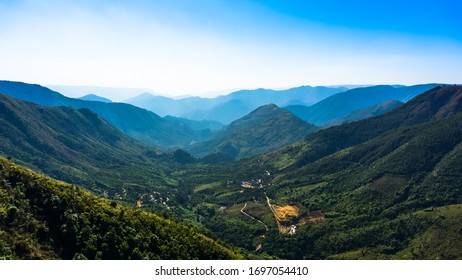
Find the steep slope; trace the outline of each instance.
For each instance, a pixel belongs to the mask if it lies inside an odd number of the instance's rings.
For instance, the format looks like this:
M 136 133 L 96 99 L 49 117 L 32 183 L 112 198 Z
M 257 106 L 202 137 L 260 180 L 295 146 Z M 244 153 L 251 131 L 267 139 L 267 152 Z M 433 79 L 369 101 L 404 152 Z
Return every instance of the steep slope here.
M 454 206 L 460 214 L 460 204 L 462 200 L 461 159 L 454 156 L 462 153 L 462 113 L 453 117 L 402 127 L 363 143 L 340 151 L 336 153 L 287 172 L 282 172 L 267 190 L 272 196 L 290 200 L 296 199 L 300 204 L 309 209 L 322 211 L 327 217 L 332 216 L 329 227 L 319 226 L 318 230 L 326 231 L 324 235 L 304 248 L 306 255 L 310 246 L 322 248 L 322 253 L 317 257 L 352 258 L 352 254 L 362 258 L 388 258 L 400 255 L 400 250 L 408 251 L 407 258 L 427 258 L 431 256 L 439 258 L 462 258 L 462 244 L 454 242 L 451 251 L 441 249 L 435 236 L 431 236 L 424 242 L 436 245 L 417 248 L 410 240 L 422 239 L 425 232 L 431 229 L 432 220 L 439 221 L 447 216 L 438 216 L 440 211 L 438 207 Z M 458 236 L 455 240 L 461 239 L 462 235 L 459 229 L 462 224 L 462 218 L 456 216 L 450 221 L 443 221 L 447 236 Z M 314 232 L 300 232 L 300 240 L 306 238 Z M 422 211 L 430 212 L 424 217 L 418 213 Z M 337 236 L 335 231 L 343 231 L 342 236 Z M 388 228 L 384 231 L 378 231 L 379 228 Z M 413 251 L 409 248 L 416 247 Z
M 11 163 L 0 156 L 0 259 L 7 259 L 234 259 L 243 257 L 210 238 L 205 236 L 196 229 L 158 216 L 154 214 L 137 210 L 98 198 L 74 186 L 53 180 Z
M 419 259 L 437 258 L 444 259 L 462 259 L 462 231 L 462 211 L 462 87 L 448 86 L 435 88 L 420 95 L 395 110 L 378 117 L 341 125 L 318 131 L 304 140 L 274 152 L 226 166 L 218 166 L 205 170 L 189 171 L 202 180 L 192 185 L 194 192 L 191 199 L 202 213 L 208 213 L 203 223 L 220 237 L 235 244 L 241 244 L 243 240 L 269 254 L 284 258 L 309 259 L 388 259 L 392 258 Z M 299 214 L 284 222 L 288 225 L 297 225 L 295 236 L 280 234 L 280 224 L 276 223 L 272 213 L 278 209 L 297 209 Z M 224 213 L 216 214 L 203 209 L 225 207 Z M 233 226 L 234 235 L 226 232 L 227 225 Z M 243 211 L 254 218 L 243 220 Z M 211 175 L 206 179 L 208 174 L 221 172 L 221 177 Z
M 201 156 L 211 153 L 224 154 L 231 158 L 239 159 L 253 156 L 282 147 L 301 139 L 307 135 L 316 131 L 316 127 L 305 122 L 299 119 L 289 112 L 273 104 L 260 107 L 249 114 L 233 122 L 222 130 L 217 132 L 211 136 L 211 140 L 192 146 L 190 150 L 194 155 Z
M 82 185 L 97 193 L 107 195 L 111 197 L 125 189 L 124 198 L 130 201 L 136 198 L 139 193 L 158 185 L 168 185 L 165 174 L 170 169 L 169 165 L 172 161 L 167 154 L 163 155 L 156 150 L 152 149 L 125 135 L 94 113 L 87 109 L 76 110 L 68 107 L 44 107 L 2 95 L 0 95 L 0 154 L 12 157 L 16 161 L 23 163 L 30 167 L 45 173 L 55 178 L 69 182 Z M 136 184 L 128 190 L 126 184 Z
M 352 121 L 365 119 L 373 117 L 382 115 L 402 105 L 404 103 L 394 100 L 390 100 L 392 101 L 388 101 L 374 105 L 370 107 L 360 109 L 334 119 L 326 123 L 326 126 L 330 126 L 337 125 L 347 122 Z
M 386 85 L 352 89 L 329 97 L 309 107 L 300 105 L 288 106 L 284 108 L 293 113 L 300 118 L 317 126 L 327 126 L 332 120 L 357 110 L 373 106 L 391 100 L 396 100 L 402 102 L 406 102 L 419 94 L 437 86 L 437 84 L 425 84 L 406 87 L 395 87 Z
M 227 95 L 214 98 L 209 98 L 191 97 L 179 99 L 173 99 L 160 96 L 156 96 L 146 93 L 130 99 L 126 100 L 126 102 L 152 111 L 162 116 L 169 115 L 187 118 L 197 120 L 212 120 L 227 124 L 247 114 L 261 106 L 269 104 L 275 104 L 279 106 L 285 106 L 295 104 L 311 105 L 331 95 L 347 90 L 347 88 L 339 87 L 317 87 L 303 86 L 284 90 L 272 90 L 266 89 L 244 90 L 233 92 Z
M 149 144 L 158 146 L 169 147 L 180 145 L 187 145 L 194 141 L 198 141 L 202 139 L 202 133 L 194 130 L 184 124 L 180 124 L 164 119 L 153 113 L 147 110 L 123 103 L 107 103 L 92 101 L 87 101 L 76 99 L 66 97 L 58 93 L 41 86 L 17 82 L 0 81 L 0 93 L 14 97 L 21 100 L 30 101 L 40 105 L 51 106 L 67 106 L 78 109 L 82 108 L 86 108 L 94 112 L 125 133 L 137 139 Z
M 417 124 L 439 118 L 439 116 L 448 116 L 459 112 L 461 87 L 457 86 L 448 86 L 444 87 L 437 87 L 422 94 L 398 108 L 384 115 L 377 117 L 347 124 L 322 130 L 315 134 L 307 137 L 305 141 L 298 144 L 297 148 L 288 148 L 282 152 L 287 153 L 287 159 L 286 164 L 290 164 L 302 165 L 316 160 L 345 148 L 367 141 L 384 133 L 402 126 Z

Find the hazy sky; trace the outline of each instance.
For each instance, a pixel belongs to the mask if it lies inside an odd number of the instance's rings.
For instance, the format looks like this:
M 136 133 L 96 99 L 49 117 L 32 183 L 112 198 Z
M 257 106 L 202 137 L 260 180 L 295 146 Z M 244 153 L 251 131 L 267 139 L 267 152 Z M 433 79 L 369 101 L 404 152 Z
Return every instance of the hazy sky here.
M 285 88 L 303 85 L 374 84 L 412 84 L 434 82 L 461 83 L 462 47 L 462 1 L 453 0 L 417 1 L 392 0 L 312 1 L 267 0 L 255 1 L 231 0 L 97 1 L 43 1 L 39 0 L 21 1 L 0 0 L 0 80 L 14 80 L 40 84 L 83 85 L 118 87 L 150 88 L 155 92 L 173 95 L 202 94 L 230 89 L 253 88 Z

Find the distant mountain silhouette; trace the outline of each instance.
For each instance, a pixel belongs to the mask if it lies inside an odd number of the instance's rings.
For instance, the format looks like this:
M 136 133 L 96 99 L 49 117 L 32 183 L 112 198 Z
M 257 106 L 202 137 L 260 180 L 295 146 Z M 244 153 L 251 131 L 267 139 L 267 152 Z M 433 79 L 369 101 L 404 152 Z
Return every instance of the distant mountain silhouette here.
M 197 131 L 185 124 L 168 119 L 164 119 L 150 111 L 136 107 L 132 105 L 123 103 L 107 103 L 95 101 L 89 101 L 65 97 L 59 93 L 42 86 L 18 82 L 0 81 L 0 93 L 8 95 L 21 100 L 30 101 L 40 105 L 53 106 L 67 106 L 78 109 L 82 108 L 86 108 L 94 112 L 125 133 L 137 139 L 149 144 L 163 147 L 171 147 L 181 145 L 188 145 L 193 142 L 198 142 L 204 138 L 204 131 Z
M 126 102 L 152 111 L 162 116 L 167 115 L 177 116 L 197 120 L 212 120 L 227 124 L 247 114 L 261 106 L 269 104 L 274 104 L 278 106 L 285 106 L 295 104 L 311 105 L 324 99 L 334 94 L 347 90 L 347 88 L 341 87 L 318 87 L 303 86 L 284 90 L 257 89 L 255 90 L 244 90 L 233 92 L 227 95 L 211 98 L 190 97 L 179 99 L 175 99 L 159 96 L 155 96 L 148 93 L 145 93 L 133 98 L 126 100 Z
M 313 124 L 319 126 L 326 126 L 334 120 L 357 110 L 373 106 L 387 101 L 394 100 L 402 102 L 406 102 L 416 96 L 424 92 L 437 86 L 437 84 L 423 84 L 425 85 L 404 86 L 395 87 L 386 85 L 352 89 L 344 92 L 333 95 L 311 106 L 295 105 L 290 105 L 285 108 L 300 118 Z
M 96 101 L 108 103 L 112 103 L 113 102 L 109 99 L 93 94 L 89 94 L 84 96 L 83 96 L 77 99 L 79 99 L 89 101 Z
M 381 115 L 386 113 L 402 105 L 404 103 L 396 100 L 388 101 L 374 105 L 370 107 L 360 109 L 347 114 L 340 117 L 332 120 L 326 123 L 327 126 L 337 125 L 345 122 L 359 120 L 373 117 Z

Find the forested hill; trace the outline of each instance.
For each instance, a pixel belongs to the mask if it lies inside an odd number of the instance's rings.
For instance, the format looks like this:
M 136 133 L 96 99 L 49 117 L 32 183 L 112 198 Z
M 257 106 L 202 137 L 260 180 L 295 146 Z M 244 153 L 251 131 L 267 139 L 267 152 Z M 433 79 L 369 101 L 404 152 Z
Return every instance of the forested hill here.
M 394 110 L 381 116 L 350 123 L 318 131 L 317 133 L 309 135 L 303 142 L 298 143 L 296 148 L 290 146 L 280 152 L 280 154 L 289 154 L 291 159 L 287 164 L 292 165 L 295 160 L 297 167 L 314 161 L 338 151 L 364 142 L 383 134 L 398 128 L 444 118 L 462 112 L 462 87 L 458 86 L 449 86 L 441 87 L 437 87 L 417 96 L 408 102 Z M 276 157 L 271 156 L 269 157 L 275 159 Z
M 39 105 L 46 106 L 65 106 L 77 109 L 86 108 L 97 114 L 101 117 L 126 134 L 136 139 L 144 142 L 148 144 L 163 147 L 170 147 L 180 145 L 187 145 L 192 141 L 199 141 L 205 137 L 204 131 L 196 131 L 186 124 L 163 118 L 150 111 L 136 107 L 132 105 L 123 103 L 109 103 L 69 98 L 47 88 L 39 85 L 8 81 L 0 81 L 0 93 L 22 100 L 32 102 Z
M 237 259 L 243 257 L 201 233 L 196 229 L 158 216 L 154 214 L 130 208 L 96 197 L 77 187 L 50 179 L 14 164 L 0 156 L 0 259 L 169 259 Z
M 290 144 L 318 130 L 318 128 L 300 119 L 288 111 L 284 110 L 273 104 L 269 104 L 258 108 L 247 115 L 237 120 L 226 126 L 221 130 L 211 134 L 210 139 L 187 148 L 196 156 L 204 156 L 211 153 L 224 155 L 230 158 L 237 159 L 252 157 Z
M 258 248 L 263 253 L 287 259 L 453 259 L 462 258 L 462 130 L 462 87 L 448 86 L 433 89 L 417 97 L 398 108 L 382 116 L 341 125 L 322 130 L 310 135 L 303 140 L 278 151 L 245 160 L 217 169 L 189 171 L 193 176 L 202 180 L 191 186 L 195 189 L 191 201 L 197 203 L 196 211 L 205 217 L 202 222 L 223 240 L 249 249 Z M 292 213 L 291 219 L 282 220 L 288 226 L 297 226 L 295 235 L 286 234 L 275 221 L 287 213 Z M 276 209 L 279 213 L 276 220 L 273 216 Z M 226 206 L 225 211 L 212 211 Z M 243 212 L 251 216 L 243 220 Z
M 0 94 L 0 154 L 11 157 L 22 164 L 46 174 L 51 177 L 71 183 L 85 186 L 98 194 L 105 192 L 110 195 L 116 192 L 122 192 L 122 187 L 126 182 L 145 186 L 148 181 L 155 185 L 166 185 L 164 173 L 168 172 L 169 159 L 167 154 L 163 154 L 125 135 L 96 114 L 87 109 L 74 109 L 67 107 L 46 107 L 19 100 Z

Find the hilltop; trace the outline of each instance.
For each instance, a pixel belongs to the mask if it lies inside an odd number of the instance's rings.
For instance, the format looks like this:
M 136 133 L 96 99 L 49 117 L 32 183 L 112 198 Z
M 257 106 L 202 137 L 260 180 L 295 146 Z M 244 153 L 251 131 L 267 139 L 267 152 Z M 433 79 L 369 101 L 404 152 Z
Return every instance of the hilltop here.
M 109 99 L 93 94 L 88 94 L 79 98 L 78 99 L 89 101 L 95 101 L 107 103 L 111 103 L 113 102 Z
M 269 104 L 258 108 L 247 115 L 233 122 L 219 131 L 211 135 L 211 139 L 193 146 L 189 150 L 195 155 L 200 156 L 204 156 L 211 153 L 224 155 L 226 157 L 234 159 L 246 158 L 261 154 L 265 152 L 271 151 L 289 144 L 301 139 L 317 130 L 316 127 L 301 120 L 291 113 L 273 104 Z

